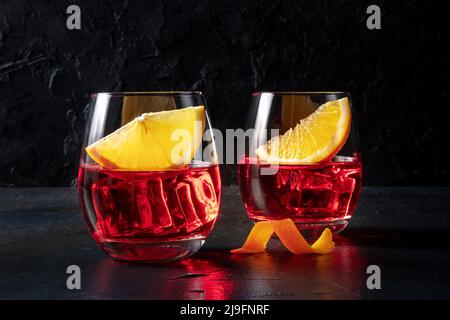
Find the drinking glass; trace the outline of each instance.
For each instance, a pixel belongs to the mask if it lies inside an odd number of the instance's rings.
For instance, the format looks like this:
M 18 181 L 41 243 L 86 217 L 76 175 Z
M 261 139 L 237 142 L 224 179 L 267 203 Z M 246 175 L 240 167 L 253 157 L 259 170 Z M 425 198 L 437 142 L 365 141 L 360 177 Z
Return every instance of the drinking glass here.
M 341 92 L 257 92 L 252 95 L 251 104 L 247 121 L 247 127 L 252 130 L 249 135 L 250 139 L 244 156 L 238 164 L 238 180 L 243 203 L 249 217 L 253 222 L 289 218 L 293 220 L 299 230 L 308 238 L 316 238 L 327 227 L 335 233 L 339 232 L 345 228 L 354 211 L 361 188 L 362 170 L 358 136 L 354 123 L 351 122 L 350 131 L 344 145 L 331 159 L 310 164 L 272 164 L 261 160 L 257 155 L 256 150 L 272 138 L 284 134 L 327 102 L 347 98 L 350 106 L 350 98 L 348 94 Z
M 110 256 L 118 260 L 141 262 L 164 262 L 177 260 L 188 257 L 198 251 L 214 226 L 219 210 L 221 191 L 221 181 L 213 135 L 207 111 L 200 106 L 205 106 L 205 100 L 201 92 L 143 92 L 139 93 L 98 93 L 92 95 L 79 166 L 78 183 L 79 201 L 82 213 L 90 233 L 100 248 Z M 167 149 L 173 139 L 181 139 L 175 129 L 163 122 L 187 107 L 200 107 L 200 112 L 196 113 L 197 119 L 183 115 L 178 121 L 180 128 L 192 128 L 200 123 L 200 130 L 194 130 L 194 137 L 188 137 L 193 141 L 198 141 L 199 145 L 195 157 L 170 168 L 160 169 L 151 169 L 153 159 L 166 160 L 160 151 Z M 150 169 L 129 169 L 118 166 L 114 157 L 101 161 L 105 148 L 99 150 L 100 155 L 95 161 L 85 149 L 100 141 L 109 141 L 109 152 L 126 159 L 133 164 L 147 161 Z M 142 133 L 145 138 L 139 139 L 137 134 L 130 134 L 124 139 L 113 139 L 138 122 L 152 118 L 152 122 L 143 127 Z M 132 143 L 139 156 L 128 154 Z M 148 157 L 142 160 L 141 153 Z M 166 118 L 160 114 L 170 114 Z M 112 141 L 118 141 L 115 146 Z

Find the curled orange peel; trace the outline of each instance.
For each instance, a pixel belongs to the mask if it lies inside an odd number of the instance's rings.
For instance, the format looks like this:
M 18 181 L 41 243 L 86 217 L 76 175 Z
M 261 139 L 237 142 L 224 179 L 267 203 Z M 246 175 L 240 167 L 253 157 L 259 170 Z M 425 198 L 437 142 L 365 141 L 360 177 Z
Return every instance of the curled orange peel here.
M 332 239 L 332 234 L 330 229 L 326 228 L 318 239 L 310 246 L 298 230 L 294 223 L 290 218 L 281 220 L 265 221 L 257 222 L 252 229 L 243 246 L 237 249 L 231 250 L 232 253 L 259 253 L 264 251 L 273 233 L 277 235 L 281 242 L 291 253 L 298 254 L 327 254 L 333 251 L 335 244 Z

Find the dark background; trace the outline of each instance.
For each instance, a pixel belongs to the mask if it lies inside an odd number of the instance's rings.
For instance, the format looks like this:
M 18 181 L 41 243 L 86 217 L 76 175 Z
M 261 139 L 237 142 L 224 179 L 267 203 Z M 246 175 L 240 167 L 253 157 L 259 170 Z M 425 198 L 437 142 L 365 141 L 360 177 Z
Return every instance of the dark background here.
M 273 1 L 206 0 L 164 1 L 60 1 L 0 0 L 0 186 L 61 186 L 74 184 L 84 122 L 84 112 L 90 93 L 101 91 L 186 90 L 202 90 L 206 95 L 213 125 L 219 129 L 243 127 L 252 90 L 343 90 L 352 94 L 360 134 L 364 167 L 364 184 L 369 185 L 449 185 L 450 127 L 449 116 L 449 40 L 450 26 L 447 1 L 345 1 L 341 0 Z M 382 8 L 382 30 L 366 29 L 366 7 L 375 3 Z M 71 3 L 81 6 L 82 30 L 67 30 L 66 25 L 66 9 Z M 234 183 L 235 168 L 228 167 L 222 172 L 226 183 Z

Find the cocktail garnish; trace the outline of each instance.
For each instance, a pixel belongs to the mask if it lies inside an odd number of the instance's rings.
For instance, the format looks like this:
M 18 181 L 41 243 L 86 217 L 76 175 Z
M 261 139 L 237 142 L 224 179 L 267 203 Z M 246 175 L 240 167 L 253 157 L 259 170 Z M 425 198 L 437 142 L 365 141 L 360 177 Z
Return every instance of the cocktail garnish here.
M 267 144 L 263 145 L 255 151 L 260 161 L 268 163 L 284 165 L 303 164 L 311 164 L 329 160 L 338 153 L 345 143 L 350 132 L 351 116 L 350 104 L 348 98 L 343 98 L 338 100 L 330 101 L 322 105 L 314 112 L 307 117 L 303 119 L 294 127 L 290 129 L 283 134 L 271 139 Z
M 165 170 L 183 167 L 190 163 L 201 144 L 205 125 L 205 114 L 203 105 L 174 110 L 145 113 L 110 134 L 88 146 L 86 150 L 90 157 L 104 168 L 135 171 L 152 170 Z
M 281 242 L 291 253 L 298 254 L 327 254 L 332 252 L 335 247 L 330 229 L 326 228 L 322 233 L 320 237 L 315 241 L 313 245 L 309 245 L 308 243 L 300 233 L 292 220 L 290 218 L 281 220 L 261 221 L 255 224 L 244 244 L 241 248 L 231 250 L 232 253 L 259 253 L 265 251 L 268 242 L 273 233 L 277 235 Z

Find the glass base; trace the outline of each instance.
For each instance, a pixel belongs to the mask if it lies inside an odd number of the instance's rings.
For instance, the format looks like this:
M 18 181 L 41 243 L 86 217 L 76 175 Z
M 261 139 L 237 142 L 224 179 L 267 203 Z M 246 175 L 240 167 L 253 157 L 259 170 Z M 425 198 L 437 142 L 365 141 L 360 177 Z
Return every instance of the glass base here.
M 348 219 L 342 219 L 333 221 L 325 222 L 316 222 L 312 223 L 306 222 L 295 222 L 297 227 L 305 239 L 309 241 L 313 241 L 317 240 L 325 229 L 328 228 L 332 231 L 333 235 L 338 234 L 346 228 L 348 224 Z
M 349 218 L 345 219 L 341 219 L 332 221 L 312 222 L 298 222 L 294 221 L 296 226 L 301 233 L 303 237 L 311 243 L 318 239 L 324 230 L 328 228 L 332 231 L 333 235 L 338 234 L 345 229 L 349 222 Z M 254 220 L 255 223 L 259 221 L 264 221 L 262 220 Z M 273 238 L 278 238 L 274 233 Z
M 205 241 L 206 240 L 194 239 L 192 240 L 188 240 L 168 242 L 150 243 L 134 243 L 112 242 L 107 242 L 99 243 L 100 248 L 111 257 L 117 260 L 138 263 L 153 263 L 174 262 L 188 257 L 196 253 L 201 248 Z

